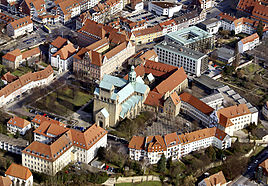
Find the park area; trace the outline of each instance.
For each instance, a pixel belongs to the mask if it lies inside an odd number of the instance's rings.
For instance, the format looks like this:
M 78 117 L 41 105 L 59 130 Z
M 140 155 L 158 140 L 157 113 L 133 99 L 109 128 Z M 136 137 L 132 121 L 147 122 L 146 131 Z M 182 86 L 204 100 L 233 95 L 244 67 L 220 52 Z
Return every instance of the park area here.
M 90 93 L 84 90 L 74 86 L 64 84 L 59 88 L 43 97 L 30 105 L 31 106 L 41 110 L 57 114 L 58 115 L 64 116 L 76 111 L 80 108 L 85 104 L 90 101 L 93 97 Z

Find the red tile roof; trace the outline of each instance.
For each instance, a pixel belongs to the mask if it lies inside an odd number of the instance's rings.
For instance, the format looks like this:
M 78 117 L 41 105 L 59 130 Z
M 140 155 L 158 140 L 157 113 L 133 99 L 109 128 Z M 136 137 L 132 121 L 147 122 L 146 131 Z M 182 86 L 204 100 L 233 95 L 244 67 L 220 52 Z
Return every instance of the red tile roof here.
M 8 124 L 10 124 L 18 127 L 22 129 L 27 126 L 30 125 L 30 122 L 22 118 L 15 116 L 12 118 L 10 118 L 9 122 L 8 120 Z
M 150 91 L 144 103 L 145 105 L 149 105 L 155 107 L 163 107 L 163 102 L 162 100 L 163 94 L 157 93 L 159 92 Z
M 198 110 L 207 115 L 210 115 L 214 110 L 213 108 L 209 106 L 205 103 L 194 96 L 186 92 L 185 92 L 180 95 L 181 101 L 185 102 L 191 105 L 197 109 Z
M 59 55 L 61 59 L 65 60 L 69 58 L 70 57 L 75 54 L 76 50 L 73 45 L 74 44 L 70 43 L 64 46 L 53 55 L 53 57 L 57 57 L 55 56 Z
M 257 39 L 259 39 L 259 37 L 257 33 L 255 33 L 245 38 L 241 39 L 241 42 L 244 44 L 251 42 L 252 42 Z
M 16 58 L 21 55 L 22 55 L 20 49 L 16 49 L 14 50 L 9 52 L 2 57 L 2 58 L 7 60 L 10 61 L 15 62 Z
M 0 185 L 3 186 L 12 186 L 12 182 L 10 178 L 8 176 L 6 177 L 0 176 Z
M 9 83 L 13 82 L 15 80 L 19 78 L 16 76 L 15 76 L 9 72 L 7 72 L 7 73 L 3 75 L 1 79 L 7 81 Z
M 219 172 L 214 174 L 204 179 L 204 181 L 206 184 L 206 186 L 210 186 L 223 185 L 227 183 L 222 171 Z
M 59 49 L 63 47 L 65 45 L 66 45 L 68 40 L 59 36 L 50 44 L 53 46 Z
M 226 13 L 221 12 L 219 15 L 220 19 L 221 19 L 227 20 L 232 22 L 237 19 L 235 17 L 230 15 Z
M 262 167 L 267 176 L 268 176 L 268 158 L 262 162 L 259 166 Z
M 39 47 L 37 47 L 26 51 L 22 53 L 22 59 L 24 59 L 34 56 L 38 54 L 40 55 L 40 51 Z
M 7 175 L 19 178 L 25 180 L 27 180 L 30 176 L 31 178 L 32 174 L 30 170 L 28 168 L 21 165 L 20 165 L 13 163 L 9 166 L 9 167 L 5 173 Z
M 157 136 L 148 136 L 146 139 L 146 144 L 148 152 L 152 152 L 157 151 L 155 152 L 159 151 L 163 151 L 161 150 L 165 151 L 167 150 L 167 146 L 166 145 L 163 137 L 159 135 L 155 135 Z
M 175 105 L 179 104 L 181 102 L 180 98 L 175 90 L 170 96 L 172 101 Z
M 31 16 L 28 16 L 15 20 L 14 21 L 10 23 L 14 30 L 21 28 L 28 25 L 32 23 L 32 21 L 30 17 Z
M 145 141 L 145 137 L 139 136 L 133 136 L 130 141 L 128 147 L 129 148 L 138 150 L 142 150 L 144 149 Z

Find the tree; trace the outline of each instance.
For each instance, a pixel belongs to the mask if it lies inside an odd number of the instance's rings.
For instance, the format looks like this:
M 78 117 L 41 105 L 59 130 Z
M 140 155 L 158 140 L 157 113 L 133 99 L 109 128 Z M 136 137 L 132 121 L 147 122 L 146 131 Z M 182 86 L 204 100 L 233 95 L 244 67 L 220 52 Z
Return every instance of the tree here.
M 263 26 L 264 28 L 263 23 L 260 19 L 260 21 L 257 27 L 257 31 L 256 31 L 260 38 L 261 40 L 263 36 Z
M 234 55 L 235 58 L 233 62 L 232 63 L 232 64 L 234 68 L 235 71 L 238 66 L 239 66 L 240 62 L 240 55 L 238 47 L 238 42 L 236 43 L 235 52 L 235 57 Z
M 190 176 L 185 177 L 184 181 L 184 185 L 190 186 L 194 186 L 196 181 L 197 181 L 197 178 L 192 175 L 188 175 Z
M 19 138 L 20 136 L 20 132 L 17 130 L 15 135 L 14 136 L 15 138 Z
M 99 160 L 105 160 L 107 155 L 107 151 L 104 147 L 100 147 L 97 152 L 97 156 Z
M 169 157 L 167 161 L 167 166 L 166 164 L 167 169 L 170 169 L 172 165 L 172 157 Z
M 0 81 L 0 87 L 3 87 L 4 85 L 4 83 L 1 79 Z
M 216 153 L 215 149 L 211 146 L 209 146 L 205 151 L 209 158 L 213 161 L 217 160 L 216 159 Z
M 164 173 L 166 168 L 166 159 L 164 154 L 163 153 L 157 164 L 157 168 L 160 173 Z

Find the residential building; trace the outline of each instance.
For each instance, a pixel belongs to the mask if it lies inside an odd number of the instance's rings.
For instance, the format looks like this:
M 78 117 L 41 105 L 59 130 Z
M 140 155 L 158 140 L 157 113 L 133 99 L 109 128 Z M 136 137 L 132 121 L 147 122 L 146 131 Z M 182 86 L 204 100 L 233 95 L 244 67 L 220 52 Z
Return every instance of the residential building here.
M 265 119 L 268 120 L 268 102 L 267 100 L 262 108 L 262 113 Z
M 16 80 L 17 79 L 19 78 L 16 76 L 15 76 L 9 72 L 5 73 L 1 78 L 1 79 L 4 83 L 6 86 L 9 82 L 10 83 Z
M 129 39 L 137 45 L 139 45 L 149 43 L 155 41 L 155 40 L 163 35 L 161 26 L 159 25 L 155 25 L 157 26 L 150 27 L 143 29 L 137 30 L 132 32 L 132 37 Z
M 139 52 L 132 57 L 128 60 L 130 65 L 134 65 L 136 66 L 141 64 L 144 65 L 147 60 L 153 61 L 157 62 L 158 61 L 158 57 L 154 49 L 150 49 L 152 50 L 143 50 Z
M 214 36 L 211 34 L 195 26 L 190 26 L 190 27 L 182 29 L 179 30 L 165 35 L 165 41 L 169 42 L 167 43 L 172 43 L 186 47 L 200 52 L 204 52 L 207 49 L 213 49 L 214 45 Z
M 29 72 L 26 74 L 21 76 L 16 80 L 8 84 L 3 88 L 0 91 L 0 107 L 4 106 L 12 101 L 17 97 L 19 97 L 25 92 L 33 88 L 38 87 L 47 86 L 53 79 L 53 74 L 54 72 L 51 66 L 49 66 L 44 69 L 40 71 L 32 73 L 33 72 Z
M 46 4 L 44 0 L 23 0 L 19 5 L 19 11 L 22 13 L 32 17 L 36 17 L 41 16 L 46 14 Z
M 229 64 L 233 62 L 235 60 L 235 56 L 234 52 L 235 53 L 233 49 L 230 49 L 225 47 L 222 47 L 218 48 L 211 53 L 211 57 L 216 60 L 220 60 L 221 61 Z
M 171 133 L 164 136 L 156 135 L 158 136 L 151 136 L 145 137 L 137 136 L 133 136 L 128 146 L 129 150 L 129 156 L 131 159 L 139 161 L 145 159 L 151 164 L 156 164 L 164 153 L 166 158 L 172 158 L 172 160 L 180 159 L 181 157 L 186 155 L 194 151 L 206 148 L 210 146 L 213 146 L 220 149 L 225 149 L 231 147 L 231 138 L 227 134 L 220 130 L 215 127 L 212 128 L 208 128 L 184 134 Z
M 164 41 L 161 43 L 156 45 L 154 48 L 158 56 L 158 58 L 159 62 L 179 67 L 183 67 L 184 70 L 188 73 L 192 74 L 196 76 L 199 76 L 207 70 L 208 66 L 208 57 L 207 55 L 189 48 L 179 45 L 181 44 L 169 43 L 165 41 Z
M 214 4 L 213 0 L 198 0 L 197 3 L 198 7 L 199 5 L 201 9 L 205 9 L 206 10 L 211 8 L 215 5 Z
M 12 186 L 12 182 L 10 178 L 8 177 L 0 176 L 0 185 L 3 186 Z
M 223 95 L 219 92 L 217 93 L 215 93 L 207 96 L 201 99 L 200 100 L 207 104 L 209 106 L 216 110 L 217 110 L 222 107 L 222 106 L 224 99 Z
M 240 104 L 238 105 L 231 106 L 229 107 L 223 108 L 217 111 L 218 124 L 218 128 L 224 131 L 231 136 L 233 136 L 234 132 L 242 129 L 247 127 L 248 126 L 252 123 L 253 123 L 257 124 L 258 118 L 258 114 L 256 115 L 252 114 L 248 108 L 246 104 Z
M 177 31 L 178 27 L 176 21 L 172 19 L 164 22 L 159 23 L 160 27 L 161 26 L 163 34 L 164 35 L 168 34 L 168 33 Z
M 8 136 L 3 134 L 0 134 L 0 149 L 5 150 L 3 151 L 7 151 L 11 153 L 17 154 L 21 154 L 21 151 L 28 145 L 28 141 L 24 140 L 20 138 L 18 139 L 11 137 Z
M 173 17 L 174 13 L 179 12 L 181 10 L 182 6 L 182 4 L 170 2 L 162 1 L 152 1 L 148 3 L 148 10 L 154 13 L 159 16 L 162 16 Z
M 27 167 L 32 170 L 50 175 L 55 175 L 59 171 L 66 166 L 71 162 L 79 161 L 88 164 L 96 155 L 97 151 L 99 147 L 107 147 L 107 131 L 101 128 L 94 124 L 83 132 L 79 131 L 75 129 L 70 129 L 59 137 L 55 137 L 55 139 L 52 143 L 46 144 L 36 141 L 33 142 L 27 147 L 22 151 L 22 165 Z
M 204 179 L 200 182 L 199 181 L 198 186 L 226 186 L 227 184 L 227 182 L 222 171 L 219 172 L 214 174 Z
M 179 94 L 181 101 L 181 112 L 189 116 L 198 121 L 202 122 L 203 125 L 207 127 L 211 127 L 215 126 L 215 122 L 217 122 L 217 118 L 215 110 L 211 107 L 205 103 L 194 96 L 186 92 L 185 92 L 180 95 Z
M 147 28 L 148 23 L 147 25 L 146 20 L 142 20 L 140 21 L 134 22 L 126 18 L 124 18 L 120 17 L 119 20 L 120 24 L 122 27 L 124 29 L 129 32 L 133 32 L 134 31 L 143 29 Z
M 70 1 L 66 0 L 57 0 L 59 1 L 55 1 L 55 8 L 54 12 L 52 9 L 52 11 L 54 14 L 59 16 L 59 20 L 62 24 L 66 24 L 70 22 L 72 19 L 73 18 L 81 14 L 81 7 L 79 2 L 81 1 L 77 0 Z
M 12 133 L 15 134 L 16 134 L 17 130 L 21 135 L 25 135 L 25 134 L 31 127 L 31 123 L 28 121 L 22 118 L 15 116 L 14 117 L 10 119 L 7 123 L 7 130 Z
M 7 66 L 8 68 L 15 69 L 19 67 L 22 63 L 27 62 L 34 62 L 39 60 L 41 53 L 39 47 L 34 48 L 23 52 L 22 53 L 20 49 L 16 49 L 7 53 L 2 57 L 3 65 Z
M 268 184 L 268 157 L 267 159 L 260 163 L 258 167 L 258 170 L 256 172 L 258 181 L 262 181 L 260 182 L 264 184 L 264 185 Z
M 9 23 L 14 21 L 15 19 L 12 17 L 4 13 L 0 12 L 0 23 L 6 24 L 10 24 Z
M 113 76 L 105 74 L 100 82 L 99 87 L 95 89 L 94 93 L 94 97 L 93 116 L 97 125 L 105 128 L 110 126 L 114 126 L 121 120 L 127 118 L 135 118 L 142 110 L 144 106 L 144 102 L 150 90 L 148 86 L 144 84 L 143 80 L 139 77 L 136 77 L 136 73 L 132 65 L 131 70 L 128 76 L 128 80 L 123 79 Z
M 51 119 L 51 118 L 41 115 L 35 115 L 35 117 L 31 120 L 31 124 L 35 129 L 39 127 L 43 122 L 47 122 L 51 123 L 64 127 L 66 127 L 66 125 L 59 121 Z
M 10 22 L 7 26 L 7 32 L 8 36 L 16 38 L 19 36 L 29 33 L 31 33 L 33 30 L 33 23 L 30 17 L 31 16 L 27 16 L 22 18 L 12 21 L 14 22 Z
M 144 2 L 141 0 L 130 0 L 130 5 L 131 9 L 138 12 L 139 11 L 144 9 Z
M 220 21 L 216 18 L 210 18 L 212 19 L 208 19 L 198 24 L 198 28 L 199 27 L 203 29 L 209 33 L 212 34 L 217 34 L 221 24 L 220 25 Z
M 85 48 L 81 48 L 78 52 L 74 57 L 74 61 L 73 70 L 76 73 L 80 76 L 92 80 L 101 80 L 105 74 L 109 74 L 119 69 L 126 60 L 135 53 L 135 45 L 129 41 L 125 41 L 119 44 L 114 43 L 113 41 L 106 38 L 100 40 Z
M 238 4 L 237 5 L 236 9 L 239 11 L 243 12 L 249 15 L 250 15 L 251 18 L 257 20 L 262 20 L 262 22 L 268 24 L 268 17 L 267 13 L 268 11 L 267 2 L 263 0 L 259 1 L 253 0 L 247 0 L 249 1 L 244 0 L 240 0 Z
M 238 49 L 240 53 L 242 53 L 248 50 L 252 50 L 253 49 L 258 45 L 260 41 L 259 42 L 259 37 L 257 33 L 255 33 L 251 35 L 242 39 L 238 42 Z
M 13 163 L 9 166 L 9 167 L 5 173 L 5 176 L 10 178 L 12 182 L 12 185 L 27 186 L 32 186 L 33 184 L 33 176 L 30 170 L 26 167 Z

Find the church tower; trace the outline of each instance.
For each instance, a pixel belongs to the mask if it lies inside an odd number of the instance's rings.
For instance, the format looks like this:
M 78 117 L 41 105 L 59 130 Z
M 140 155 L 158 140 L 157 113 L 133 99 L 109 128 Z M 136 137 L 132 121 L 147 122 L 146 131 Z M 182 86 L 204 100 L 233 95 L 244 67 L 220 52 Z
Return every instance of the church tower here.
M 135 82 L 136 82 L 136 73 L 134 69 L 135 69 L 134 66 L 131 66 L 131 70 L 129 74 L 128 75 L 128 80 L 130 83 Z

